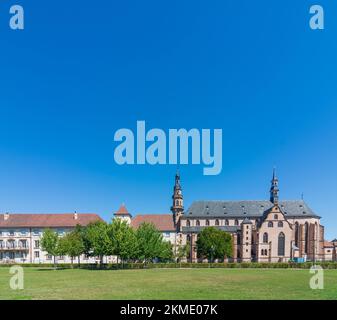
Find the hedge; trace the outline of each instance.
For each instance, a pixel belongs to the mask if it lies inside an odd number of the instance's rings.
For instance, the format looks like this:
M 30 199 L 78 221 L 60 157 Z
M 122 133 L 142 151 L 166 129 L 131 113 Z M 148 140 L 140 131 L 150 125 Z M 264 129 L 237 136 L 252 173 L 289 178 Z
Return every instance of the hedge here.
M 298 263 L 293 262 L 285 263 L 258 263 L 254 262 L 250 263 L 211 263 L 213 264 L 205 263 L 185 263 L 150 263 L 148 264 L 138 263 L 112 264 L 83 264 L 79 265 L 74 263 L 73 265 L 69 264 L 56 264 L 57 269 L 72 269 L 70 268 L 79 269 L 77 268 L 95 270 L 103 269 L 107 270 L 128 269 L 144 269 L 167 268 L 236 268 L 240 269 L 253 268 L 279 268 L 286 269 L 290 268 L 299 269 L 310 269 L 314 265 L 319 265 L 325 269 L 337 269 L 337 262 L 320 262 L 312 263 L 314 262 Z M 24 264 L 0 264 L 0 267 L 9 267 L 15 265 L 19 265 L 23 267 L 48 268 L 54 268 L 54 264 L 32 264 L 26 263 Z

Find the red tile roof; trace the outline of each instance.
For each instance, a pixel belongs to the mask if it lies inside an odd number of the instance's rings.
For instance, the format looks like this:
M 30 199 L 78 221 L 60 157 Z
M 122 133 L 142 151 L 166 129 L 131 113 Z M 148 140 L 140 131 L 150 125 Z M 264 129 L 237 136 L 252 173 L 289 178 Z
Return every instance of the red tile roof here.
M 324 246 L 325 248 L 329 248 L 334 247 L 333 243 L 328 241 L 324 241 Z
M 75 227 L 77 224 L 82 225 L 87 225 L 91 222 L 102 220 L 97 214 L 77 214 L 77 220 L 74 213 L 66 214 L 10 214 L 7 220 L 5 220 L 5 214 L 0 214 L 0 227 Z
M 131 215 L 128 211 L 124 204 L 123 203 L 115 214 L 116 215 Z
M 175 231 L 174 223 L 172 214 L 147 214 L 143 215 L 138 215 L 133 218 L 131 224 L 132 227 L 137 229 L 143 222 L 152 223 L 154 224 L 156 228 L 160 231 Z

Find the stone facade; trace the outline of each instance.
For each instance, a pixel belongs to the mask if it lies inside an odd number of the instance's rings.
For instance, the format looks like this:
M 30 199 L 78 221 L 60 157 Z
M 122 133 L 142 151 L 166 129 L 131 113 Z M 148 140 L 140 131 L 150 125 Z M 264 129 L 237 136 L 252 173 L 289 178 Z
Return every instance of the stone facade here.
M 182 245 L 186 244 L 190 245 L 190 255 L 187 260 L 191 262 L 203 261 L 197 256 L 196 243 L 199 231 L 208 226 L 212 226 L 232 234 L 233 252 L 230 258 L 224 257 L 224 261 L 243 262 L 286 262 L 290 260 L 311 261 L 336 261 L 337 240 L 335 244 L 324 242 L 324 228 L 320 223 L 320 217 L 313 212 L 303 200 L 293 201 L 279 201 L 279 193 L 278 180 L 274 170 L 269 201 L 198 201 L 193 203 L 187 211 L 179 215 L 180 219 L 176 224 L 177 233 Z M 179 200 L 183 200 L 181 192 Z

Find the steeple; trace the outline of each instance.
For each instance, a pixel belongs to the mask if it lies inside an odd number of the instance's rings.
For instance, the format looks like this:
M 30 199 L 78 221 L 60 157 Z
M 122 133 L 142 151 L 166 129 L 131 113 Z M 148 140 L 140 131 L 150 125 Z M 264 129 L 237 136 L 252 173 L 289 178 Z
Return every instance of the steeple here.
M 182 187 L 181 189 L 180 176 L 179 171 L 177 171 L 175 177 L 175 182 L 173 192 L 172 201 L 173 199 L 173 204 L 171 208 L 171 210 L 173 214 L 174 223 L 177 224 L 184 210 L 183 202 Z
M 126 221 L 130 225 L 132 216 L 128 211 L 124 203 L 123 202 L 117 212 L 114 213 L 115 218 L 118 218 L 122 220 L 122 221 Z
M 274 167 L 273 172 L 273 177 L 271 183 L 270 196 L 270 200 L 274 205 L 278 205 L 279 199 L 279 194 L 278 179 L 276 175 L 276 170 Z

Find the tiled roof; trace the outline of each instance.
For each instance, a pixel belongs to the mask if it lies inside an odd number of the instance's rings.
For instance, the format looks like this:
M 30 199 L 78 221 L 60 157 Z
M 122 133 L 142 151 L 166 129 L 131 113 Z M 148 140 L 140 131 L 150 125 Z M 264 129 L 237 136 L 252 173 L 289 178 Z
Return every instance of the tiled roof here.
M 115 214 L 116 215 L 131 215 L 128 211 L 124 204 L 123 203 Z
M 208 216 L 215 217 L 262 217 L 265 212 L 273 207 L 273 203 L 269 201 L 195 201 L 184 214 L 184 218 L 193 217 L 204 217 Z M 300 200 L 296 201 L 280 201 L 280 207 L 287 217 L 314 217 L 319 218 L 307 205 L 304 201 Z
M 0 214 L 0 227 L 74 227 L 79 224 L 80 225 L 87 225 L 91 222 L 102 220 L 97 214 L 76 214 L 72 213 L 68 214 L 14 214 L 10 213 L 8 216 L 8 219 L 5 219 L 5 214 Z
M 152 223 L 154 224 L 156 228 L 160 231 L 175 231 L 174 223 L 172 214 L 146 214 L 144 215 L 139 215 L 135 216 L 132 220 L 131 225 L 134 228 L 138 228 L 143 222 Z
M 328 241 L 324 241 L 324 247 L 327 248 L 333 248 L 334 247 L 333 243 Z

